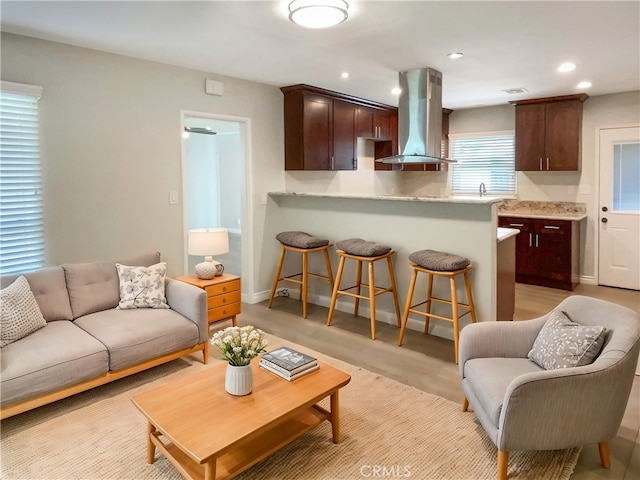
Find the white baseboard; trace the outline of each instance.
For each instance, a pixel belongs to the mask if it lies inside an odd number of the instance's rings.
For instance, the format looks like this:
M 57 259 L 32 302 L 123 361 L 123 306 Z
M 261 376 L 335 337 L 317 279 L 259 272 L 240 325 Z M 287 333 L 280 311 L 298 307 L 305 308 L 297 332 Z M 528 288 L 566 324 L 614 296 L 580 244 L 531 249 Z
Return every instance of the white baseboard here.
M 588 285 L 592 285 L 597 286 L 598 284 L 597 279 L 593 276 L 580 276 L 580 282 L 583 284 Z

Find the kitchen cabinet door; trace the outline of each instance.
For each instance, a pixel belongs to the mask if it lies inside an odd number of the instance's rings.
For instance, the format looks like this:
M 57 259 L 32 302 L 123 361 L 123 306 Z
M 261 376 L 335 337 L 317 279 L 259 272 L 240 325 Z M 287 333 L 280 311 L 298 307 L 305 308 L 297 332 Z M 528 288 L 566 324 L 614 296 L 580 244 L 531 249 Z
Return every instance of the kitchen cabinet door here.
M 357 168 L 356 163 L 356 157 L 357 139 L 355 133 L 356 105 L 339 100 L 333 100 L 333 155 L 332 170 L 354 170 Z
M 542 169 L 542 159 L 544 155 L 545 143 L 545 106 L 542 104 L 534 104 L 530 105 L 518 105 L 516 108 L 515 126 L 516 136 L 516 170 L 521 171 L 537 171 Z
M 372 108 L 364 106 L 357 106 L 356 109 L 356 136 L 364 138 L 374 138 L 374 111 Z
M 332 131 L 333 129 L 333 100 L 327 97 L 304 93 L 304 112 L 302 121 L 303 125 L 303 160 L 304 170 L 332 170 L 332 165 L 331 160 L 333 153 Z

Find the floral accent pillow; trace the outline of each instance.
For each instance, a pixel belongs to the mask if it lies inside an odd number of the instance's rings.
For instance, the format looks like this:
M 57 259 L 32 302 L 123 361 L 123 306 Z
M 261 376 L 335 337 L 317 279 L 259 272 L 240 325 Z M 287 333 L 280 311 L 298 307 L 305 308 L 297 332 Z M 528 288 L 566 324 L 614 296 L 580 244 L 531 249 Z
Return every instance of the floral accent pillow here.
M 27 336 L 37 330 L 46 326 L 46 322 L 41 312 L 27 279 L 21 275 L 10 285 L 0 291 L 0 348 Z
M 165 309 L 169 308 L 165 296 L 165 288 L 166 262 L 161 262 L 148 267 L 138 266 L 129 266 L 116 263 L 119 280 L 120 301 L 117 307 L 119 309 L 154 308 Z
M 571 321 L 565 313 L 558 310 L 553 310 L 537 337 L 531 350 L 528 354 L 528 358 L 547 370 L 587 365 L 593 362 L 603 346 L 606 335 L 606 329 L 601 326 L 585 326 Z

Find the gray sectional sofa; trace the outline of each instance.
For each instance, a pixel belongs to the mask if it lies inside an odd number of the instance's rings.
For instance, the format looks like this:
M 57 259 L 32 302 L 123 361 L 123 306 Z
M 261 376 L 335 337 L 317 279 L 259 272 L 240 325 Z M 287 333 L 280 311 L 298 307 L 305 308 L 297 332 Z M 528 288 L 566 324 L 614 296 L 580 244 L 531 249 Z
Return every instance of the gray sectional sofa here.
M 121 310 L 116 308 L 120 300 L 119 283 L 115 262 L 96 262 L 80 264 L 66 264 L 24 274 L 46 321 L 46 326 L 0 349 L 0 418 L 6 418 L 192 353 L 202 351 L 204 364 L 208 358 L 208 330 L 206 296 L 204 290 L 170 278 L 165 279 L 165 295 L 169 309 L 144 308 Z M 160 262 L 160 253 L 155 253 L 119 262 L 126 265 L 151 266 Z M 0 278 L 2 288 L 12 283 L 17 276 Z

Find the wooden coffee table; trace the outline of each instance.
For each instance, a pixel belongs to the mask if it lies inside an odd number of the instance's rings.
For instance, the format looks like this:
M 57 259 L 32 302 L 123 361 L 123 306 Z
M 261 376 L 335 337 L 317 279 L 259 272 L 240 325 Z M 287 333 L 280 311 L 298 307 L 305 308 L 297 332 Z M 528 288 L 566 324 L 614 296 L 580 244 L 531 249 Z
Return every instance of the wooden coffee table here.
M 254 381 L 253 394 L 237 398 L 227 393 L 224 387 L 225 363 L 133 397 L 132 402 L 148 420 L 147 463 L 154 463 L 156 447 L 176 467 L 185 478 L 212 480 L 232 478 L 326 420 L 332 424 L 333 443 L 339 443 L 339 409 L 338 390 L 350 382 L 350 375 L 319 361 L 320 369 L 290 382 L 259 368 L 257 359 L 252 362 Z M 330 411 L 316 404 L 330 395 Z

